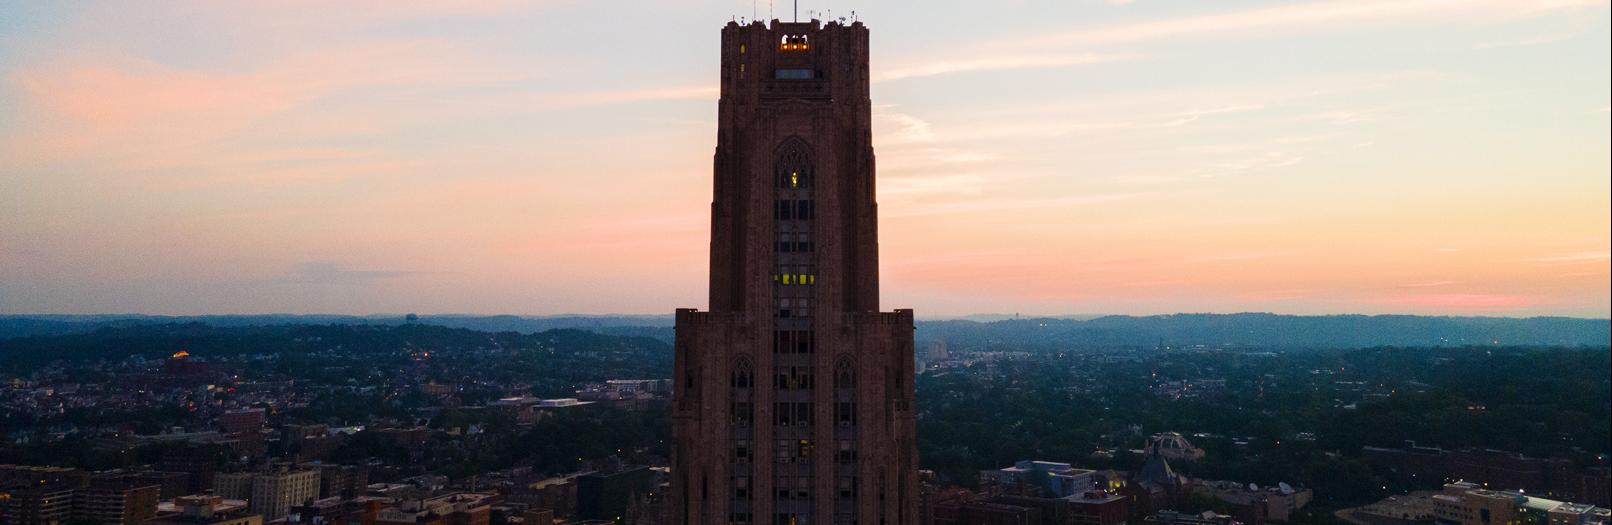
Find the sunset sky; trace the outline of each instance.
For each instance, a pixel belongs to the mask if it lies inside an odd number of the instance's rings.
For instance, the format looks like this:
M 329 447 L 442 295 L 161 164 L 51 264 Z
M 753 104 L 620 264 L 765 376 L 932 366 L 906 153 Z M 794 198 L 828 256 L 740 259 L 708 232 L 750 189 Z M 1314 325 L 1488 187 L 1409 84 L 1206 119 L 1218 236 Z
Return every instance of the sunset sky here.
M 1231 312 L 1609 316 L 1612 229 L 1608 2 L 1561 0 L 1025 1 L 801 3 L 801 9 L 855 15 L 871 29 L 884 309 L 915 308 L 921 318 L 983 313 L 1061 314 Z M 0 313 L 669 313 L 676 307 L 705 307 L 719 28 L 753 12 L 749 1 L 605 2 L 60 2 L 0 0 Z

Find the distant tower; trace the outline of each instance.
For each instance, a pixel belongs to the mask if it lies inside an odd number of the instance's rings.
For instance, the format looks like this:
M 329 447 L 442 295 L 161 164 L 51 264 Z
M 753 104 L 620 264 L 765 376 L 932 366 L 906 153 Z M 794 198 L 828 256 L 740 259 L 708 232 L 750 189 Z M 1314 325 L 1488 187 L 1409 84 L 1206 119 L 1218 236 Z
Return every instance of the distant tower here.
M 676 315 L 673 477 L 674 524 L 914 524 L 918 519 L 913 377 L 913 311 L 879 312 L 877 220 L 870 121 L 868 30 L 860 23 L 774 22 L 727 25 L 722 32 L 718 140 L 714 160 L 709 313 L 681 308 Z

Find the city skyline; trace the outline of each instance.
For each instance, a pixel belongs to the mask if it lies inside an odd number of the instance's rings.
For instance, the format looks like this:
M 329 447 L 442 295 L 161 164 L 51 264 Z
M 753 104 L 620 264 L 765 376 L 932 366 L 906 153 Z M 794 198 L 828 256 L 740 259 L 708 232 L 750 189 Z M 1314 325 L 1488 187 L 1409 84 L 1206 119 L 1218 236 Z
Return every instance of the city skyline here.
M 1063 314 L 1269 311 L 1289 314 L 1382 313 L 1609 316 L 1608 10 L 1606 1 L 1237 2 L 1208 4 L 1139 0 L 1062 3 L 858 5 L 856 17 L 880 28 L 872 48 L 873 130 L 879 154 L 883 309 L 914 308 L 934 317 L 987 313 Z M 751 2 L 663 5 L 389 3 L 333 13 L 316 4 L 6 4 L 0 17 L 0 313 L 656 313 L 705 305 L 712 141 L 716 134 L 715 28 L 751 13 Z

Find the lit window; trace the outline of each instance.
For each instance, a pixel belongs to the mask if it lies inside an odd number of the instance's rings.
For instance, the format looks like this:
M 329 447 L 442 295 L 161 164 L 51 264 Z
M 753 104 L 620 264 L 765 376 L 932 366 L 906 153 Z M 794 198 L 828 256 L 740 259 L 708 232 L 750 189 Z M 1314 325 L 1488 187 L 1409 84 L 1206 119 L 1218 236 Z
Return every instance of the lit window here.
M 793 170 L 790 174 L 790 184 L 791 188 L 799 188 L 799 183 L 798 172 L 793 172 Z

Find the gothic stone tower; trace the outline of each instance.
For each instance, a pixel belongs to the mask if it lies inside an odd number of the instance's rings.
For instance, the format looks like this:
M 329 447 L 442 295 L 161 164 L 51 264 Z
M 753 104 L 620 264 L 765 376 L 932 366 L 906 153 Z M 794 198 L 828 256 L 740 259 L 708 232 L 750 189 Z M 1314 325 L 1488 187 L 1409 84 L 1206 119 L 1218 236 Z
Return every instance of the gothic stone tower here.
M 721 33 L 721 89 L 712 210 L 709 313 L 683 308 L 676 313 L 673 480 L 675 524 L 750 523 L 792 525 L 822 524 L 907 525 L 918 521 L 913 376 L 913 311 L 879 312 L 876 206 L 870 120 L 868 31 L 862 24 L 773 22 L 769 25 L 728 23 Z

